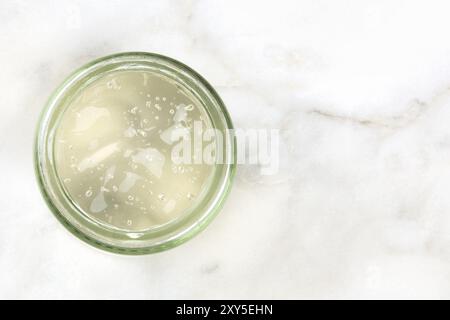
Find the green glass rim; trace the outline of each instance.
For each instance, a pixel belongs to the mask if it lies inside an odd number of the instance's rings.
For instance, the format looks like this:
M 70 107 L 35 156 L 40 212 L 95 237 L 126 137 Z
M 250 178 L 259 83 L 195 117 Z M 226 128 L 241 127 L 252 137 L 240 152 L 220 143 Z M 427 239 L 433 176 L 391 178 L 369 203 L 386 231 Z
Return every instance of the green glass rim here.
M 75 236 L 91 245 L 100 249 L 115 253 L 131 255 L 139 255 L 160 252 L 182 244 L 196 235 L 208 225 L 221 209 L 230 191 L 236 170 L 236 143 L 234 135 L 230 133 L 233 126 L 230 116 L 221 98 L 212 86 L 199 74 L 191 68 L 176 60 L 159 54 L 144 52 L 125 52 L 107 56 L 91 61 L 75 71 L 64 80 L 50 96 L 41 113 L 36 130 L 34 149 L 34 166 L 39 188 L 49 208 L 60 222 Z M 54 131 L 58 124 L 58 119 L 67 106 L 67 102 L 73 94 L 94 77 L 98 77 L 112 70 L 122 70 L 128 68 L 143 69 L 150 70 L 170 77 L 182 84 L 184 88 L 195 94 L 209 115 L 215 127 L 224 133 L 224 164 L 216 164 L 212 184 L 201 203 L 187 217 L 160 229 L 152 229 L 142 232 L 122 232 L 115 229 L 88 219 L 72 202 L 69 196 L 65 193 L 54 166 L 52 147 Z

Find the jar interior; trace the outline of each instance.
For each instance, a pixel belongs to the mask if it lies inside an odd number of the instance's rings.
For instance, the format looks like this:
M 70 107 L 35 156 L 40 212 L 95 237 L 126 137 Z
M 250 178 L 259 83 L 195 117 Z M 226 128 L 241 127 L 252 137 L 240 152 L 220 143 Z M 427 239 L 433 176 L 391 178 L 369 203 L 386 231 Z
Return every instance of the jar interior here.
M 203 163 L 178 163 L 172 160 L 172 149 L 182 142 L 177 133 L 185 135 L 192 141 L 203 138 L 200 136 L 204 130 L 214 126 L 205 108 L 198 99 L 175 80 L 145 69 L 139 70 L 115 70 L 98 76 L 76 92 L 66 104 L 57 125 L 54 137 L 54 155 L 56 171 L 63 187 L 70 199 L 88 218 L 110 227 L 128 231 L 143 231 L 165 225 L 183 217 L 191 212 L 210 184 L 214 169 L 213 164 Z

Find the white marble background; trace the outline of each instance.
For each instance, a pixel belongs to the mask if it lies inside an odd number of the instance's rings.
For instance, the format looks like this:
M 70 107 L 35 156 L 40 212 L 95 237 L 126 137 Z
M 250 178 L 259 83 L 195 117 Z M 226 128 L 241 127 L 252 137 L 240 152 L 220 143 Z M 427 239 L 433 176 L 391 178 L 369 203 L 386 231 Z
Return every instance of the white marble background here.
M 450 298 L 450 3 L 446 1 L 341 1 L 327 0 L 293 1 L 23 1 L 1 0 L 0 8 L 0 298 L 402 298 Z M 181 60 L 203 74 L 221 94 L 237 126 L 247 128 L 280 128 L 282 142 L 282 161 L 279 175 L 262 177 L 254 167 L 241 166 L 232 192 L 222 212 L 203 233 L 180 247 L 161 254 L 139 257 L 127 257 L 105 253 L 92 248 L 70 235 L 49 212 L 37 189 L 32 164 L 33 135 L 39 112 L 51 92 L 72 70 L 94 58 L 117 52 L 135 50 L 157 52 Z

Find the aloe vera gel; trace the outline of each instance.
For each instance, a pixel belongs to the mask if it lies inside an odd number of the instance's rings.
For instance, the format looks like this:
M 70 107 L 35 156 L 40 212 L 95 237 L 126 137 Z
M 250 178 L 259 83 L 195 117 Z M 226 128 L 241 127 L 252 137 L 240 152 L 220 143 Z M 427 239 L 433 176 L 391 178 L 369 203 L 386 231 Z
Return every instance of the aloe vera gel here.
M 165 224 L 181 216 L 192 204 L 207 182 L 213 167 L 207 164 L 191 165 L 178 164 L 171 161 L 171 148 L 175 142 L 171 134 L 174 129 L 192 130 L 194 121 L 200 121 L 206 127 L 212 127 L 207 114 L 198 101 L 169 80 L 162 76 L 143 71 L 117 71 L 96 80 L 81 91 L 70 104 L 60 120 L 60 125 L 56 133 L 55 156 L 56 168 L 68 194 L 87 215 L 94 219 L 121 229 L 141 230 Z

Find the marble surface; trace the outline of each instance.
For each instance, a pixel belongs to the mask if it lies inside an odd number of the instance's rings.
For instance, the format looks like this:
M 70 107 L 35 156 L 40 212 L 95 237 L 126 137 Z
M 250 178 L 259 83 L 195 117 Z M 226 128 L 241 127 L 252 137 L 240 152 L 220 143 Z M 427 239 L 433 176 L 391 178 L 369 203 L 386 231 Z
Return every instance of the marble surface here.
M 20 1 L 2 0 L 0 4 L 0 178 L 0 298 L 340 298 L 450 298 L 450 43 L 448 39 L 450 5 L 448 1 L 321 1 Z M 150 51 L 168 55 L 186 63 L 206 77 L 222 96 L 237 127 L 280 129 L 281 170 L 275 175 L 262 177 L 254 166 L 240 165 L 234 187 L 222 212 L 203 233 L 180 247 L 160 254 L 140 257 L 117 256 L 94 249 L 70 235 L 50 213 L 40 195 L 34 178 L 32 154 L 33 136 L 39 113 L 52 90 L 74 69 L 94 58 L 121 51 Z

